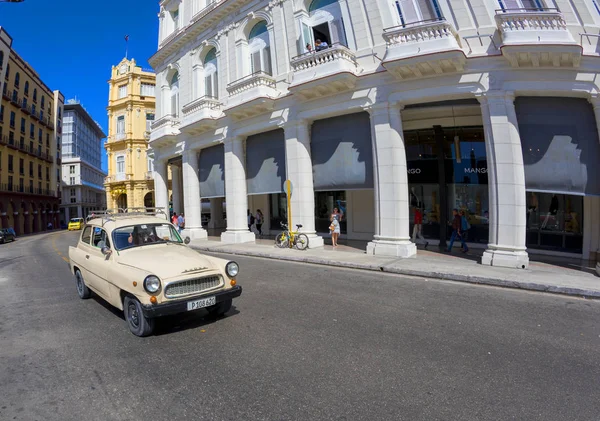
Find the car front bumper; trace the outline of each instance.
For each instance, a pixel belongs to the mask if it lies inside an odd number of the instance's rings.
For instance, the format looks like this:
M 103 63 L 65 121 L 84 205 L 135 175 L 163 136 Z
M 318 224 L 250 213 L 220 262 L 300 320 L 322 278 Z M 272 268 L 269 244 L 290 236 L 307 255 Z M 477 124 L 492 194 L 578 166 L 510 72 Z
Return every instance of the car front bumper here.
M 241 296 L 242 290 L 242 286 L 237 285 L 229 289 L 202 296 L 196 296 L 192 298 L 183 300 L 179 300 L 175 302 L 169 302 L 161 304 L 151 305 L 142 305 L 142 311 L 145 317 L 149 318 L 153 318 L 187 312 L 188 311 L 187 304 L 189 302 L 208 297 L 215 296 L 216 304 L 231 299 Z

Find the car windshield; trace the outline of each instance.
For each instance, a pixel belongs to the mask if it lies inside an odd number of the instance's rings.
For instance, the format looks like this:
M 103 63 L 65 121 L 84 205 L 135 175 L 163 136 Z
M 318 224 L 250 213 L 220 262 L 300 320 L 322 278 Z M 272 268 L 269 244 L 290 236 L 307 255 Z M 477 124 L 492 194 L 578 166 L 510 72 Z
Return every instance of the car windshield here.
M 165 223 L 159 223 L 155 224 L 142 224 L 129 226 L 118 228 L 113 231 L 113 244 L 117 250 L 122 250 L 134 247 L 156 244 L 162 244 L 170 242 L 182 243 L 181 238 L 172 225 Z
M 78 223 L 83 221 L 83 219 L 81 218 L 73 218 L 69 221 L 72 223 Z

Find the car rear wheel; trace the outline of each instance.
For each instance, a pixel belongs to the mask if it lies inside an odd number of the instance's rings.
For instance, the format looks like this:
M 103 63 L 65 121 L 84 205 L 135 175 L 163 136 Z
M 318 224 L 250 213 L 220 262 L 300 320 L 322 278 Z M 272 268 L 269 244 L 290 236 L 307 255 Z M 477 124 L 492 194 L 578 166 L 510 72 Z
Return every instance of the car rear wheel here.
M 141 303 L 136 299 L 130 296 L 126 296 L 123 303 L 124 311 L 124 316 L 131 332 L 137 336 L 142 337 L 150 335 L 153 331 L 155 323 L 154 319 L 147 318 L 143 315 Z
M 208 309 L 209 313 L 211 316 L 220 317 L 222 316 L 230 310 L 232 306 L 232 299 L 228 299 L 219 303 L 214 306 L 213 306 Z
M 91 292 L 87 286 L 86 286 L 80 271 L 76 270 L 75 272 L 76 284 L 78 294 L 81 299 L 87 299 L 91 296 Z

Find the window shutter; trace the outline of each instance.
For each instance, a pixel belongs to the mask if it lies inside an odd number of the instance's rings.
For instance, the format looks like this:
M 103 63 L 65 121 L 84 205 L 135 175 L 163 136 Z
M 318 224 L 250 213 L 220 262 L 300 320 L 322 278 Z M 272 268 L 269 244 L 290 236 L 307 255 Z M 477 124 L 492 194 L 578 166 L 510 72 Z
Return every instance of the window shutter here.
M 403 25 L 405 25 L 417 22 L 421 20 L 419 16 L 418 12 L 412 0 L 398 0 L 397 5 L 398 3 L 401 14 L 401 21 Z
M 270 75 L 272 75 L 271 53 L 271 51 L 270 46 L 266 46 L 263 51 L 264 59 L 264 71 Z
M 432 0 L 417 0 L 417 2 L 422 18 L 421 20 L 431 20 L 436 19 L 439 17 L 432 3 Z
M 312 32 L 309 26 L 304 23 L 301 23 L 302 28 L 303 42 L 303 43 L 300 47 L 299 51 L 308 52 L 308 51 L 305 45 L 310 44 L 313 49 L 314 47 L 314 42 L 312 38 Z
M 218 98 L 219 97 L 218 84 L 218 71 L 215 71 L 213 74 L 213 80 L 214 84 L 213 95 L 214 98 Z
M 205 77 L 205 96 L 210 97 L 214 96 L 212 90 L 212 75 L 209 75 Z
M 253 53 L 252 52 L 251 57 L 252 73 L 254 73 L 258 72 L 262 70 L 261 66 L 261 62 L 260 51 L 257 51 Z
M 345 37 L 343 23 L 341 19 L 337 19 L 329 22 L 330 31 L 331 41 L 330 39 L 332 45 L 338 43 L 346 46 L 346 39 Z

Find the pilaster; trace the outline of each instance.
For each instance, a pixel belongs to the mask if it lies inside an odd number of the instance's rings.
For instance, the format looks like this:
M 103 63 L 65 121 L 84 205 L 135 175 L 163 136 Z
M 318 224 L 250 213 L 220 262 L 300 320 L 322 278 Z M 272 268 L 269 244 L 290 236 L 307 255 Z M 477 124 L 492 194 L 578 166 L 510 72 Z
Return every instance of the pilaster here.
M 183 199 L 182 195 L 183 195 L 182 183 L 181 172 L 181 168 L 176 165 L 171 165 L 172 189 L 172 203 L 173 211 L 179 215 L 183 210 L 182 207 Z
M 481 104 L 486 142 L 486 152 L 488 161 L 489 211 L 489 243 L 480 263 L 487 265 L 526 269 L 530 263 L 526 249 L 526 200 L 524 168 L 520 137 L 514 104 L 514 96 L 511 92 L 499 91 L 489 91 L 478 98 Z
M 368 109 L 371 123 L 373 152 L 375 211 L 375 233 L 373 241 L 367 245 L 367 254 L 409 257 L 416 255 L 416 245 L 410 241 L 409 222 L 409 209 L 407 167 L 401 116 L 401 106 L 384 103 L 377 103 Z
M 168 216 L 169 212 L 168 181 L 168 175 L 167 164 L 166 160 L 155 158 L 154 165 L 154 182 L 155 200 L 155 204 L 157 208 L 162 208 Z

